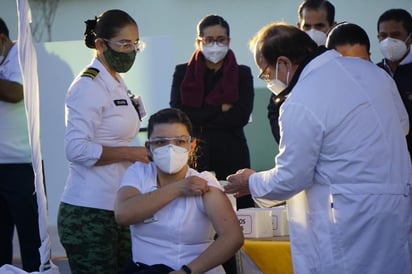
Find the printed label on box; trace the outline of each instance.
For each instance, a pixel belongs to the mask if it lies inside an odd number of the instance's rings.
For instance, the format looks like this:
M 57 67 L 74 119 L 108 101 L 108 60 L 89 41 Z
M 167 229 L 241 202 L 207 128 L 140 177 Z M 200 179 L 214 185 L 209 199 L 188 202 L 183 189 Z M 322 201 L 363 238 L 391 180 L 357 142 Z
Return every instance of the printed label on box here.
M 248 215 L 238 215 L 238 217 L 239 223 L 242 228 L 242 230 L 244 234 L 251 234 L 252 232 L 252 216 Z

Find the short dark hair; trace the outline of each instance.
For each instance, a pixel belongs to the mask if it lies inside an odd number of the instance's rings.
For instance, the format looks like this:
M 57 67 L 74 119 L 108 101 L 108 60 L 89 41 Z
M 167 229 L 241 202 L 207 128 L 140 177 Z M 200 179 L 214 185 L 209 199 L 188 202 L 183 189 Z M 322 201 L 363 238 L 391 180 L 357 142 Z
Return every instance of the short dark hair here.
M 335 9 L 334 7 L 329 1 L 325 0 L 304 0 L 300 5 L 298 9 L 298 19 L 300 23 L 303 19 L 303 10 L 305 9 L 310 10 L 314 10 L 325 9 L 328 23 L 332 26 L 334 24 L 335 20 Z
M 337 46 L 347 45 L 348 44 L 352 45 L 356 44 L 365 45 L 369 53 L 370 49 L 370 41 L 368 36 L 366 32 L 363 28 L 358 25 L 351 23 L 346 22 L 342 22 L 337 25 L 329 32 L 328 37 L 326 43 L 326 47 L 330 49 L 336 49 Z
M 152 133 L 155 125 L 162 124 L 167 124 L 176 123 L 183 124 L 186 128 L 190 136 L 193 136 L 193 129 L 192 124 L 188 116 L 184 112 L 179 109 L 175 108 L 165 108 L 157 112 L 150 116 L 148 123 L 147 132 L 147 136 L 149 140 Z M 197 157 L 198 147 L 197 147 L 189 154 L 188 164 L 190 167 L 194 168 L 198 167 L 196 161 Z M 149 143 L 146 143 L 146 147 L 147 145 Z
M 0 20 L 0 34 L 4 34 L 8 39 L 9 37 L 9 31 L 7 26 L 5 22 L 1 17 Z
M 174 108 L 167 108 L 160 110 L 149 117 L 147 132 L 147 137 L 150 138 L 153 131 L 155 125 L 159 124 L 163 124 L 178 123 L 185 125 L 188 131 L 191 136 L 193 135 L 192 124 L 190 120 L 186 114 L 182 111 L 180 109 Z
M 229 38 L 230 36 L 230 28 L 228 23 L 225 19 L 218 15 L 214 15 L 216 14 L 212 15 L 208 15 L 201 19 L 197 26 L 197 34 L 199 37 L 203 37 L 204 33 L 203 32 L 205 28 L 212 26 L 219 25 L 226 29 L 227 35 Z
M 285 56 L 291 60 L 295 64 L 299 64 L 307 58 L 311 52 L 317 48 L 317 44 L 304 32 L 295 26 L 282 22 L 276 22 L 265 26 L 259 30 L 257 34 L 252 38 L 249 44 L 249 48 L 253 52 L 257 47 L 268 64 L 274 64 L 279 56 Z
M 121 29 L 126 26 L 132 24 L 137 26 L 137 24 L 133 18 L 127 13 L 121 10 L 115 10 L 109 10 L 96 17 L 93 19 L 85 21 L 86 27 L 84 34 L 85 43 L 87 47 L 91 48 L 95 48 L 95 42 L 96 38 L 110 39 L 118 34 Z
M 407 11 L 403 9 L 390 9 L 386 11 L 379 17 L 377 24 L 377 29 L 379 33 L 379 26 L 381 22 L 388 21 L 392 21 L 401 22 L 403 26 L 408 33 L 412 33 L 412 19 L 411 14 Z

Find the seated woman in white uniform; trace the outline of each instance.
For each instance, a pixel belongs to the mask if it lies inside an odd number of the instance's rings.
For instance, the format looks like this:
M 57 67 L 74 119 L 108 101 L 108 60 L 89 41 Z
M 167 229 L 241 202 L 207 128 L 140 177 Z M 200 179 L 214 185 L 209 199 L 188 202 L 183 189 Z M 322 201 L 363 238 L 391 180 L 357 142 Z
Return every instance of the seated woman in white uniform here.
M 118 223 L 123 224 L 129 224 L 131 229 L 133 261 L 129 273 L 171 273 L 175 274 L 198 273 L 226 273 L 221 265 L 236 253 L 243 244 L 243 235 L 236 215 L 226 195 L 223 191 L 215 177 L 209 172 L 198 172 L 188 166 L 193 163 L 196 141 L 191 137 L 192 128 L 189 118 L 181 111 L 177 109 L 164 109 L 151 116 L 148 125 L 148 140 L 145 145 L 152 160 L 149 164 L 137 162 L 128 168 L 124 176 L 115 203 L 115 216 Z M 150 269 L 164 269 L 163 272 L 146 272 Z M 217 239 L 213 240 L 216 233 Z

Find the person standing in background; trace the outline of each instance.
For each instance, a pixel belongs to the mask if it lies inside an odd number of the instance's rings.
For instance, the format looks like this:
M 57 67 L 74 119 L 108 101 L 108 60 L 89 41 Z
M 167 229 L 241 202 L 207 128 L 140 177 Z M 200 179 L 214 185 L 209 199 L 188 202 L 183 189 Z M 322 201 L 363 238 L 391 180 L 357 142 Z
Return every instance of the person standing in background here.
M 225 180 L 227 176 L 240 168 L 250 167 L 250 156 L 246 138 L 244 132 L 244 127 L 248 122 L 253 109 L 254 92 L 253 79 L 250 68 L 244 65 L 238 65 L 233 51 L 229 48 L 230 42 L 230 30 L 227 21 L 217 15 L 208 15 L 201 20 L 197 27 L 197 37 L 195 41 L 196 49 L 188 63 L 177 65 L 173 77 L 170 106 L 181 109 L 188 115 L 194 126 L 194 137 L 198 138 L 199 153 L 197 171 L 214 171 L 218 180 Z M 249 197 L 244 197 L 237 201 L 237 208 L 245 208 L 254 206 L 253 200 Z
M 319 47 L 325 45 L 327 37 L 327 33 L 336 25 L 335 18 L 335 8 L 328 0 L 305 0 L 300 5 L 298 9 L 298 20 L 297 27 L 308 34 L 316 43 Z M 270 96 L 268 107 L 268 117 L 271 128 L 271 131 L 277 143 L 279 144 L 280 136 L 280 130 L 278 122 L 280 104 L 283 102 L 275 99 L 278 94 L 275 93 Z
M 334 49 L 342 55 L 342 56 L 349 57 L 361 58 L 367 61 L 370 61 L 370 42 L 367 33 L 359 26 L 355 24 L 346 22 L 343 22 L 336 25 L 329 33 L 326 43 L 326 47 L 329 49 Z M 407 113 L 403 102 L 397 89 L 389 89 L 392 93 L 395 105 L 399 115 L 400 120 L 405 136 L 408 135 L 410 129 L 408 113 Z
M 328 32 L 336 25 L 335 18 L 335 8 L 329 1 L 325 0 L 304 0 L 300 5 L 298 9 L 298 22 L 297 24 L 298 28 L 306 32 L 317 44 L 319 46 L 325 45 Z
M 380 50 L 384 58 L 380 63 L 376 64 L 390 74 L 396 83 L 403 102 L 410 117 L 412 114 L 412 82 L 411 78 L 412 74 L 412 52 L 409 47 L 412 43 L 412 18 L 409 12 L 403 9 L 391 9 L 384 12 L 379 18 L 377 24 L 378 37 Z M 407 137 L 408 149 L 411 156 L 412 154 L 412 134 L 408 134 Z M 409 119 L 410 129 L 412 126 L 412 119 Z
M 363 28 L 356 24 L 347 22 L 343 22 L 336 25 L 329 33 L 327 37 L 326 46 L 329 49 L 334 49 L 344 56 L 353 57 L 359 57 L 364 59 L 370 62 L 370 41 L 368 36 L 366 32 Z
M 66 96 L 66 120 L 65 151 L 69 164 L 69 174 L 61 200 L 58 216 L 58 231 L 61 242 L 66 251 L 72 273 L 120 273 L 130 260 L 131 256 L 130 229 L 126 226 L 117 225 L 114 214 L 115 197 L 123 174 L 132 163 L 138 161 L 146 163 L 149 161 L 145 147 L 130 146 L 130 142 L 136 137 L 140 126 L 139 114 L 128 95 L 128 89 L 119 73 L 126 73 L 133 65 L 137 53 L 141 48 L 138 26 L 133 18 L 123 10 L 109 10 L 94 19 L 86 21 L 85 45 L 96 50 L 96 55 L 87 69 L 74 79 Z
M 250 118 L 253 109 L 254 95 L 253 78 L 250 68 L 244 65 L 238 65 L 234 53 L 230 48 L 230 30 L 228 22 L 219 15 L 208 15 L 201 19 L 197 26 L 197 36 L 195 40 L 195 50 L 188 63 L 176 65 L 174 74 L 171 92 L 170 106 L 181 110 L 187 114 L 193 124 L 194 136 L 198 141 L 199 154 L 197 160 L 197 166 L 192 167 L 199 171 L 214 171 L 218 180 L 225 180 L 228 175 L 241 168 L 250 167 L 250 156 L 244 129 Z M 254 207 L 254 202 L 250 195 L 236 199 L 237 208 L 243 208 Z M 235 257 L 223 265 L 227 273 L 237 273 Z
M 12 264 L 14 227 L 16 227 L 18 236 L 23 269 L 28 272 L 39 271 L 40 257 L 39 248 L 41 244 L 38 223 L 38 212 L 37 201 L 34 183 L 34 173 L 31 161 L 31 151 L 29 140 L 26 114 L 24 105 L 22 79 L 18 58 L 17 43 L 9 39 L 9 30 L 4 20 L 0 18 L 0 221 L 0 266 L 7 264 Z

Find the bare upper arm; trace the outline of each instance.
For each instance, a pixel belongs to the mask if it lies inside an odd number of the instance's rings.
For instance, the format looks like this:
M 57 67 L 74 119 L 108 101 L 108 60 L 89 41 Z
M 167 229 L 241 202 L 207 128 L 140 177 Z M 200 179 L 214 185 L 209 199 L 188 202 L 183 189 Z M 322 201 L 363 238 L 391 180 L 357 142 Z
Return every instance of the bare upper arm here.
M 124 186 L 120 187 L 117 193 L 117 198 L 119 201 L 123 201 L 128 199 L 131 197 L 141 194 L 139 190 L 137 188 L 130 186 Z
M 137 188 L 130 186 L 123 186 L 118 190 L 115 202 L 115 211 L 119 213 L 121 213 L 118 211 L 123 211 L 124 209 L 124 203 L 125 203 L 131 198 L 141 194 L 139 190 Z
M 217 234 L 221 235 L 227 232 L 233 233 L 237 232 L 241 232 L 241 228 L 238 221 L 236 214 L 228 198 L 224 192 L 219 189 L 215 187 L 210 187 L 208 192 L 203 196 L 206 212 L 210 219 L 214 227 Z

